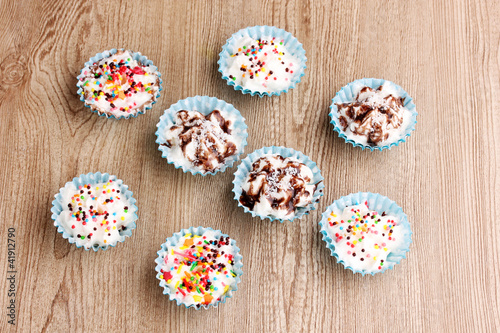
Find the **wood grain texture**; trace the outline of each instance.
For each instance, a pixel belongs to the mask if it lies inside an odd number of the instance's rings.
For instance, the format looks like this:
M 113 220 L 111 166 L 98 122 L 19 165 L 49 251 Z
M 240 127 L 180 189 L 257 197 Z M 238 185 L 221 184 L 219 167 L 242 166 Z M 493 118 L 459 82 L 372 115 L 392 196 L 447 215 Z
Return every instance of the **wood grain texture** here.
M 387 332 L 500 332 L 500 224 L 496 215 L 500 208 L 500 6 L 496 0 L 344 1 L 283 0 L 279 1 L 90 1 L 60 0 L 26 1 L 0 0 L 0 254 L 0 296 L 2 310 L 7 306 L 7 227 L 16 227 L 18 276 L 17 326 L 8 325 L 5 310 L 0 311 L 0 332 L 158 331 L 169 332 L 324 332 L 334 331 Z M 155 142 L 156 124 L 164 109 L 179 100 L 194 95 L 212 95 L 233 104 L 246 117 L 250 132 L 247 153 L 266 145 L 282 145 L 302 151 L 318 163 L 327 185 L 318 210 L 296 223 L 265 223 L 242 212 L 231 196 L 233 168 L 220 175 L 204 177 L 183 174 L 163 160 Z M 408 214 L 414 233 L 410 254 L 394 270 L 372 277 L 355 276 L 334 262 L 320 237 L 318 223 L 322 211 L 339 196 L 358 191 L 379 192 L 396 201 Z M 244 275 L 235 296 L 219 308 L 206 311 L 187 311 L 164 297 L 155 277 L 154 258 L 164 239 L 183 228 L 199 225 L 220 229 L 236 239 L 244 259 Z M 65 241 L 53 226 L 50 211 L 53 195 L 68 181 L 79 174 L 96 171 L 109 172 L 124 180 L 134 193 L 139 209 L 138 227 L 131 238 L 113 250 L 96 253 L 81 250 Z M 414 98 L 419 114 L 417 127 L 407 143 L 384 153 L 356 150 L 335 135 L 327 117 L 332 96 L 344 85 L 361 77 L 381 77 L 400 84 Z M 280 97 L 260 98 L 237 93 L 220 78 L 216 62 L 224 40 L 241 28 L 259 24 L 273 25 L 288 30 L 303 43 L 308 58 L 306 74 L 296 88 Z M 80 102 L 76 93 L 76 76 L 88 57 L 116 46 L 140 51 L 154 61 L 163 75 L 163 94 L 151 111 L 132 120 L 111 121 L 92 113 Z

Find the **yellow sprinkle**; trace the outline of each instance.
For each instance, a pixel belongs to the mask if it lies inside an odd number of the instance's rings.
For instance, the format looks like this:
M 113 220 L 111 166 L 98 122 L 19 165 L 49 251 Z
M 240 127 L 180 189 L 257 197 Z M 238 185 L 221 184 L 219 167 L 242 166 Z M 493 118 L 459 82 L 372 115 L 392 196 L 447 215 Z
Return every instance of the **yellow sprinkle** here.
M 108 188 L 107 193 L 110 193 L 112 191 L 109 189 Z
M 178 281 L 175 286 L 175 289 L 177 289 L 180 283 L 180 281 Z
M 333 217 L 337 217 L 337 215 L 336 214 L 332 214 Z
M 193 295 L 193 298 L 195 302 L 201 302 L 202 298 L 202 297 L 197 295 Z
M 122 221 L 126 219 L 125 218 L 123 215 L 121 218 Z
M 356 245 L 357 241 L 355 240 L 354 239 L 353 244 Z
M 185 235 L 185 237 L 189 237 L 193 234 L 191 233 L 189 233 Z
M 171 283 L 171 279 L 170 279 L 166 281 L 168 282 L 166 283 Z
M 106 189 L 107 188 L 106 185 L 103 185 L 103 189 Z
M 178 268 L 177 273 L 178 274 L 179 274 L 183 266 L 183 263 L 181 263 Z
M 377 259 L 376 255 L 375 257 L 373 257 L 374 260 L 378 260 Z
M 224 294 L 228 291 L 229 287 L 229 285 L 226 285 L 224 288 Z
M 384 248 L 384 251 L 388 251 L 388 249 L 386 248 Z
M 113 226 L 113 230 L 116 230 L 116 226 Z
M 96 190 L 99 190 L 99 187 L 96 187 Z
M 160 278 L 163 279 L 164 278 L 163 275 L 160 275 Z

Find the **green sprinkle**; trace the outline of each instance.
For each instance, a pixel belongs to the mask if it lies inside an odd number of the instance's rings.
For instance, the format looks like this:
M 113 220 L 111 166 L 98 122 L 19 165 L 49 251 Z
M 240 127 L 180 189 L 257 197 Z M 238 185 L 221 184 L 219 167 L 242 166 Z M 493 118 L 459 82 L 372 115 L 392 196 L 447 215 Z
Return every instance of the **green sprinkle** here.
M 108 80 L 113 80 L 111 75 L 108 75 Z
M 201 294 L 201 292 L 198 286 L 197 285 L 196 290 L 199 291 L 197 292 Z
M 88 84 L 87 83 L 90 81 L 88 79 L 84 84 L 84 86 Z
M 149 87 L 145 89 L 146 92 L 150 90 L 152 88 Z
M 128 210 L 124 210 L 125 213 L 128 213 Z
M 193 281 L 195 279 L 194 276 L 191 276 L 190 280 Z
M 84 199 L 84 198 L 83 194 L 80 198 L 83 199 Z
M 231 270 L 230 272 L 231 272 L 234 277 L 236 276 L 235 272 Z
M 210 243 L 205 240 L 204 241 L 204 242 L 204 243 L 208 244 Z
M 84 240 L 85 238 L 85 236 L 81 236 L 81 239 Z
M 194 271 L 192 270 L 197 266 L 198 262 L 196 261 L 197 262 L 193 262 L 195 263 L 191 266 L 190 271 Z
M 246 46 L 243 46 L 243 49 L 246 49 Z

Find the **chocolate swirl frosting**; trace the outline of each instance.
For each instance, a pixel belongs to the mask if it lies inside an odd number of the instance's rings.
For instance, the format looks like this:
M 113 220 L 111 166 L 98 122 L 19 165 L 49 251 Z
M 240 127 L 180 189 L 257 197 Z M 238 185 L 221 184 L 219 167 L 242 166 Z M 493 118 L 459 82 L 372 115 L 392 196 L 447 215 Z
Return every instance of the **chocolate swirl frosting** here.
M 220 168 L 224 164 L 226 159 L 237 152 L 237 144 L 235 143 L 231 134 L 231 121 L 224 118 L 219 110 L 215 110 L 205 116 L 199 112 L 182 110 L 177 113 L 176 118 L 176 124 L 168 129 L 166 135 L 166 141 L 162 145 L 172 149 L 178 149 L 185 159 L 186 159 L 195 167 L 205 172 L 212 172 Z
M 313 196 L 318 184 L 311 184 L 313 175 L 311 169 L 304 164 L 296 160 L 289 158 L 285 158 L 279 155 L 268 155 L 260 158 L 252 164 L 252 170 L 247 177 L 242 187 L 242 193 L 239 199 L 241 204 L 258 213 L 264 215 L 270 215 L 280 218 L 290 218 L 294 216 L 297 208 L 306 206 L 312 202 Z
M 353 102 L 336 104 L 338 108 L 339 116 L 339 122 L 342 127 L 344 132 L 350 132 L 356 135 L 366 137 L 366 143 L 373 146 L 378 145 L 388 140 L 391 135 L 403 129 L 402 127 L 405 111 L 403 99 L 385 91 L 383 84 L 375 90 L 369 87 L 363 87 L 359 92 Z

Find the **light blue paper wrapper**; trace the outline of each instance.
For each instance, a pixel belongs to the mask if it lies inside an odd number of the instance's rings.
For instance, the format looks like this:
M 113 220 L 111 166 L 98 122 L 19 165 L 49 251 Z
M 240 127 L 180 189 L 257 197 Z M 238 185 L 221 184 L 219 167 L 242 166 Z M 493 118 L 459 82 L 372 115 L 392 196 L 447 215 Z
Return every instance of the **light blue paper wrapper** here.
M 133 197 L 133 192 L 129 191 L 127 185 L 123 184 L 123 181 L 119 179 L 116 176 L 98 172 L 94 173 L 83 174 L 78 177 L 76 177 L 70 182 L 66 183 L 65 187 L 61 188 L 59 192 L 55 196 L 55 198 L 52 203 L 53 207 L 51 209 L 53 220 L 58 232 L 62 234 L 63 238 L 68 240 L 71 244 L 75 244 L 79 248 L 83 247 L 86 251 L 92 249 L 97 252 L 100 249 L 105 250 L 118 244 L 118 242 L 124 242 L 127 237 L 131 237 L 132 233 L 132 230 L 136 228 L 136 223 L 134 222 L 138 219 L 137 212 L 138 208 L 135 204 L 136 200 Z M 94 185 L 98 183 L 107 183 L 110 179 L 120 185 L 120 192 L 128 199 L 131 206 L 129 206 L 129 210 L 134 213 L 132 222 L 128 224 L 126 230 L 120 231 L 121 238 L 111 245 L 111 243 L 104 246 L 96 246 L 87 248 L 76 241 L 76 238 L 67 233 L 65 229 L 60 223 L 59 218 L 64 206 L 68 204 L 67 202 L 63 202 L 63 198 L 62 194 L 65 188 L 71 184 L 74 184 L 77 188 L 86 184 L 90 184 Z
M 363 78 L 352 82 L 343 87 L 335 96 L 332 100 L 329 116 L 334 127 L 334 131 L 338 132 L 339 136 L 355 147 L 357 146 L 363 149 L 367 148 L 371 151 L 377 150 L 381 151 L 385 149 L 389 149 L 393 146 L 397 146 L 401 143 L 406 141 L 407 138 L 415 128 L 417 122 L 416 118 L 418 114 L 412 98 L 399 86 L 390 81 L 387 81 L 383 79 Z M 411 119 L 406 129 L 402 134 L 400 139 L 387 145 L 379 146 L 372 146 L 363 144 L 347 138 L 339 122 L 338 115 L 338 109 L 336 103 L 348 103 L 353 101 L 356 96 L 355 90 L 360 87 L 367 86 L 373 89 L 376 89 L 384 83 L 388 83 L 394 87 L 398 93 L 404 100 L 404 105 L 412 114 Z
M 411 227 L 408 221 L 407 216 L 399 206 L 393 201 L 383 195 L 367 192 L 359 192 L 344 196 L 332 203 L 322 215 L 322 219 L 319 223 L 320 227 L 320 231 L 327 246 L 331 251 L 331 255 L 335 257 L 338 263 L 342 263 L 346 269 L 350 269 L 354 273 L 361 273 L 363 276 L 367 274 L 374 275 L 393 268 L 397 264 L 404 258 L 406 258 L 406 254 L 409 250 L 409 247 L 412 242 L 411 238 L 412 234 Z M 396 217 L 400 220 L 398 225 L 404 228 L 403 234 L 404 238 L 401 247 L 398 251 L 392 251 L 387 258 L 382 269 L 375 272 L 367 272 L 363 270 L 356 270 L 349 266 L 345 265 L 344 261 L 340 259 L 335 249 L 335 244 L 327 230 L 328 226 L 328 218 L 332 212 L 336 209 L 343 211 L 345 207 L 364 203 L 367 202 L 369 209 L 380 213 L 385 212 Z
M 234 175 L 235 175 L 233 191 L 235 195 L 234 199 L 238 202 L 238 206 L 242 207 L 246 213 L 251 213 L 253 217 L 259 216 L 261 220 L 268 219 L 272 221 L 278 220 L 282 223 L 285 221 L 294 221 L 295 219 L 299 219 L 303 216 L 309 214 L 309 212 L 316 209 L 316 206 L 323 194 L 324 185 L 323 182 L 324 178 L 322 177 L 321 172 L 315 163 L 307 156 L 300 152 L 290 148 L 272 146 L 270 147 L 264 147 L 253 152 L 243 159 Z M 294 217 L 290 219 L 282 219 L 267 215 L 260 215 L 240 203 L 239 198 L 241 197 L 243 184 L 246 178 L 252 169 L 252 164 L 261 157 L 267 154 L 278 154 L 286 158 L 289 157 L 294 158 L 309 167 L 313 173 L 312 183 L 317 184 L 317 187 L 314 193 L 313 199 L 311 203 L 304 207 L 299 207 L 296 209 Z
M 153 62 L 139 52 L 131 52 L 134 60 L 140 61 L 143 65 L 149 65 L 149 67 L 155 71 L 159 78 L 159 89 L 155 97 L 154 101 L 147 105 L 145 105 L 143 109 L 133 114 L 126 115 L 122 115 L 118 118 L 112 115 L 94 110 L 85 101 L 84 95 L 82 95 L 83 89 L 82 85 L 84 82 L 80 79 L 86 76 L 82 73 L 96 62 L 97 62 L 114 54 L 117 53 L 117 49 L 112 49 L 97 54 L 88 61 L 85 64 L 77 78 L 78 80 L 77 84 L 78 90 L 77 92 L 80 97 L 80 99 L 86 107 L 91 108 L 91 111 L 98 114 L 100 116 L 105 116 L 106 118 L 119 119 L 128 119 L 132 117 L 136 117 L 140 114 L 144 114 L 147 110 L 151 109 L 153 104 L 155 104 L 157 100 L 160 96 L 160 92 L 162 89 L 162 82 L 161 74 L 158 70 L 156 66 L 154 66 Z
M 172 164 L 177 168 L 181 168 L 185 173 L 189 172 L 194 175 L 199 174 L 203 176 L 210 175 L 214 175 L 219 172 L 224 172 L 228 167 L 232 167 L 239 157 L 243 152 L 246 145 L 248 136 L 246 123 L 240 112 L 232 105 L 224 101 L 214 97 L 202 96 L 196 96 L 181 100 L 169 107 L 160 118 L 155 135 L 157 136 L 156 142 L 159 146 L 159 149 L 162 153 L 162 157 L 167 159 L 168 164 Z M 219 169 L 213 172 L 206 172 L 204 173 L 199 170 L 182 165 L 175 159 L 171 157 L 171 149 L 160 144 L 165 143 L 166 139 L 164 134 L 166 129 L 175 124 L 175 116 L 180 110 L 197 111 L 204 115 L 208 114 L 214 110 L 218 110 L 223 112 L 232 114 L 236 116 L 236 120 L 233 125 L 232 135 L 242 137 L 241 146 L 237 153 L 227 158 L 225 164 Z
M 228 85 L 233 86 L 235 90 L 240 91 L 244 94 L 259 95 L 259 97 L 268 96 L 278 96 L 282 93 L 286 93 L 290 89 L 294 88 L 300 82 L 306 68 L 306 63 L 307 59 L 305 55 L 305 51 L 301 43 L 290 33 L 282 29 L 270 26 L 254 26 L 252 27 L 244 28 L 233 34 L 227 41 L 219 55 L 218 66 L 219 64 L 219 70 L 222 74 L 222 78 L 227 81 Z M 272 92 L 262 92 L 251 90 L 237 84 L 229 78 L 227 71 L 229 64 L 228 62 L 240 38 L 248 36 L 254 38 L 271 37 L 282 38 L 289 53 L 297 57 L 300 63 L 297 65 L 300 69 L 294 77 L 290 84 L 287 88 L 280 91 Z
M 179 239 L 190 233 L 194 235 L 202 236 L 205 231 L 214 231 L 218 237 L 222 236 L 225 237 L 230 237 L 219 230 L 215 230 L 211 228 L 205 228 L 200 226 L 198 227 L 191 227 L 188 229 L 182 229 L 179 233 L 174 233 L 172 237 L 167 238 L 165 243 L 161 244 L 161 250 L 157 251 L 158 256 L 155 260 L 156 265 L 155 269 L 157 273 L 156 278 L 160 281 L 159 285 L 163 288 L 163 294 L 168 295 L 171 301 L 176 301 L 178 306 L 183 305 L 187 308 L 193 308 L 197 310 L 202 308 L 207 309 L 211 307 L 217 308 L 220 303 L 225 303 L 227 299 L 232 297 L 234 292 L 238 290 L 237 284 L 241 281 L 243 263 L 241 254 L 239 253 L 240 249 L 236 245 L 236 241 L 231 238 L 230 245 L 234 247 L 235 252 L 234 259 L 233 270 L 236 274 L 235 280 L 228 291 L 222 296 L 220 301 L 206 305 L 201 303 L 200 308 L 193 304 L 189 306 L 179 300 L 174 298 L 165 280 L 159 277 L 162 275 L 161 270 L 169 246 L 173 247 L 177 245 L 179 241 Z

